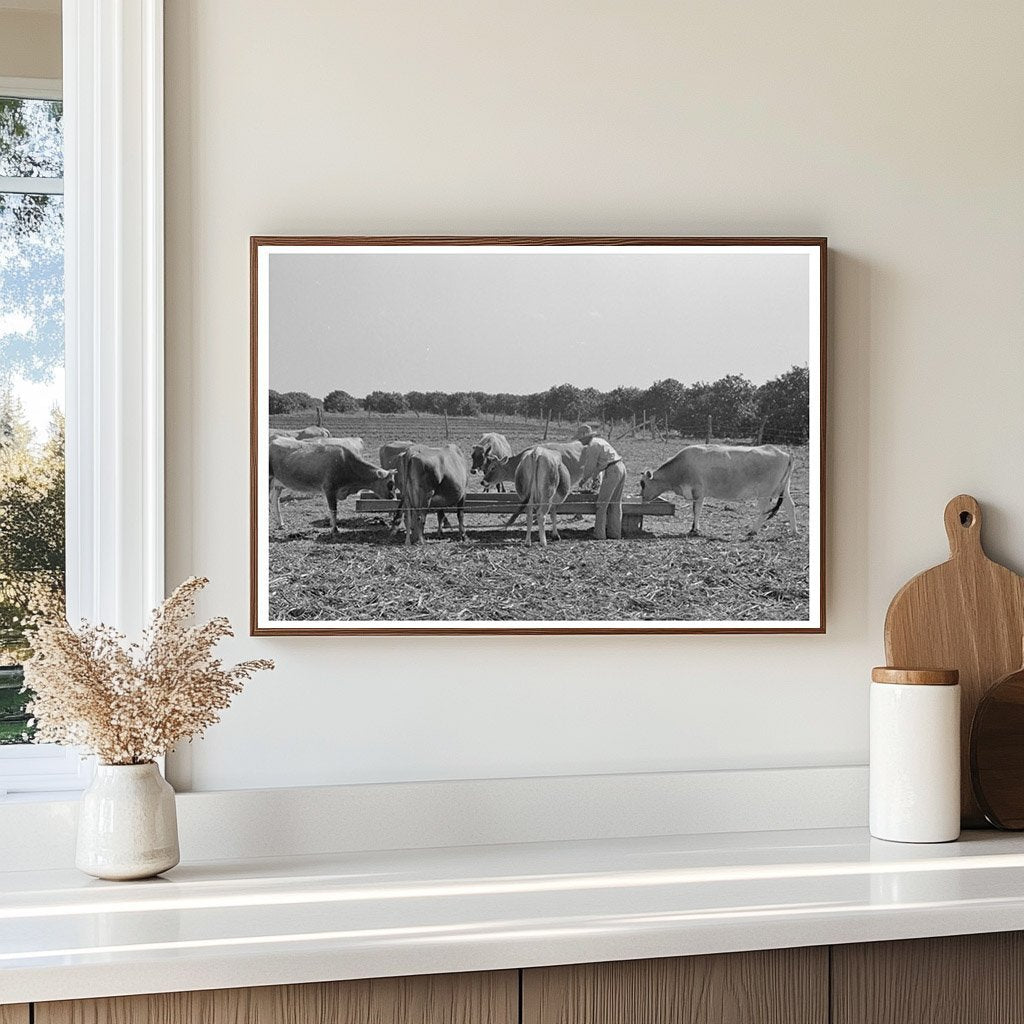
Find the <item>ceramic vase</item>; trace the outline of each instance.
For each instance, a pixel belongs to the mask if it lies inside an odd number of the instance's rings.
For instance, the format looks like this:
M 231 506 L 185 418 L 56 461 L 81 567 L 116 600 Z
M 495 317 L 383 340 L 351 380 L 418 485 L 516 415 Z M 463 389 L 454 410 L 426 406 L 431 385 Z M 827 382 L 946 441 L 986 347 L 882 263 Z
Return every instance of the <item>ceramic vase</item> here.
M 174 867 L 180 860 L 174 790 L 164 779 L 155 762 L 137 765 L 97 765 L 93 781 L 81 797 L 75 865 L 82 871 L 100 879 L 121 880 L 148 878 Z
M 872 674 L 870 702 L 870 833 L 874 838 L 907 843 L 933 843 L 954 841 L 960 835 L 961 743 L 960 687 L 956 670 L 911 670 L 877 667 Z

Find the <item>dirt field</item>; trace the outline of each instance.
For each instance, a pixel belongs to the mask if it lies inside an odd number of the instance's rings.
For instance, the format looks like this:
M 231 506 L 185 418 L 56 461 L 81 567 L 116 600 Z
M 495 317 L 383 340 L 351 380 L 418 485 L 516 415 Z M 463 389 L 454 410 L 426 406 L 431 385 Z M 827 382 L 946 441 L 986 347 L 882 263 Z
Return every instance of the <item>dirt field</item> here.
M 602 543 L 591 540 L 592 519 L 576 520 L 560 517 L 561 542 L 525 549 L 521 521 L 505 532 L 498 516 L 467 516 L 468 543 L 460 544 L 452 533 L 436 540 L 436 518 L 427 520 L 432 537 L 419 548 L 386 541 L 388 524 L 382 516 L 355 513 L 353 498 L 339 507 L 339 536 L 331 537 L 323 495 L 286 494 L 282 501 L 285 531 L 270 527 L 270 617 L 279 620 L 650 620 L 802 620 L 808 617 L 808 465 L 806 448 L 797 448 L 792 490 L 800 535 L 792 537 L 781 510 L 755 541 L 744 540 L 755 510 L 753 502 L 734 505 L 708 498 L 702 512 L 703 537 L 687 537 L 691 521 L 689 504 L 669 494 L 677 509 L 675 517 L 646 517 L 642 537 Z M 335 436 L 362 436 L 371 461 L 384 440 L 412 440 L 440 444 L 444 439 L 444 419 L 425 416 L 378 417 L 326 415 L 325 424 Z M 639 495 L 639 474 L 664 462 L 693 439 L 616 437 L 612 440 L 628 468 L 626 495 Z M 542 424 L 481 419 L 450 421 L 451 439 L 467 453 L 483 431 L 495 429 L 507 435 L 515 451 L 541 439 Z M 286 429 L 310 425 L 310 414 L 271 417 L 271 426 Z M 570 439 L 576 424 L 550 425 L 550 440 Z M 480 475 L 470 477 L 470 490 L 481 490 Z

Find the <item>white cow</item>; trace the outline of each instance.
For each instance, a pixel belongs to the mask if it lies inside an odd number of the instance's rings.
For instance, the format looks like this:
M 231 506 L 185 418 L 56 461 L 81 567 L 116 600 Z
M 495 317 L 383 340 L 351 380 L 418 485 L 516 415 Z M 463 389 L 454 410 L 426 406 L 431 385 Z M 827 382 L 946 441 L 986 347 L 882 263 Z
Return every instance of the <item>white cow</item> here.
M 269 440 L 273 441 L 280 438 L 287 438 L 299 440 L 311 440 L 330 437 L 330 433 L 326 428 L 313 426 L 293 429 L 270 428 L 269 433 Z
M 364 440 L 360 437 L 316 437 L 307 439 L 307 443 L 326 445 L 332 445 L 346 448 L 360 455 L 364 455 Z
M 482 435 L 479 442 L 472 447 L 470 473 L 474 474 L 478 471 L 484 472 L 489 460 L 493 458 L 507 458 L 513 455 L 512 449 L 504 434 L 489 432 Z M 504 482 L 498 482 L 496 490 L 500 492 L 505 491 Z M 484 492 L 488 491 L 490 486 L 485 479 L 483 486 Z
M 533 520 L 536 515 L 539 543 L 543 546 L 547 545 L 544 521 L 546 515 L 550 514 L 553 538 L 559 540 L 555 507 L 565 500 L 570 490 L 570 475 L 558 452 L 540 445 L 525 451 L 519 461 L 515 478 L 516 490 L 523 502 L 520 511 L 526 509 L 526 546 L 532 545 Z
M 285 488 L 307 493 L 323 492 L 327 502 L 332 533 L 337 533 L 337 506 L 339 501 L 363 489 L 368 489 L 381 498 L 393 498 L 395 491 L 395 472 L 377 468 L 347 447 L 336 445 L 311 444 L 288 438 L 280 438 L 271 442 L 269 448 L 269 467 L 271 495 L 279 529 L 284 527 L 280 504 L 280 495 Z
M 568 474 L 570 491 L 581 484 L 584 470 L 583 455 L 586 446 L 579 440 L 570 442 L 543 442 L 537 446 L 556 453 L 560 458 Z M 532 447 L 506 458 L 491 457 L 486 460 L 484 468 L 484 484 L 489 485 L 508 482 L 516 483 L 519 466 L 526 455 L 535 449 Z M 521 513 L 522 505 L 511 517 L 505 525 L 505 529 L 511 527 Z
M 570 442 L 542 442 L 541 446 L 558 454 L 569 473 L 571 486 L 576 488 L 582 482 L 583 468 L 583 454 L 585 446 L 580 440 Z M 488 485 L 515 481 L 519 463 L 526 453 L 534 449 L 531 447 L 511 456 L 502 458 L 491 456 L 484 463 L 484 483 Z
M 646 471 L 641 480 L 641 498 L 649 502 L 665 492 L 671 491 L 692 502 L 693 520 L 690 535 L 700 534 L 700 514 L 704 500 L 708 497 L 734 501 L 755 499 L 757 503 L 757 516 L 747 536 L 754 537 L 785 502 L 792 532 L 797 533 L 795 506 L 789 490 L 794 461 L 791 454 L 773 445 L 752 446 L 692 445 L 683 449 L 653 472 Z

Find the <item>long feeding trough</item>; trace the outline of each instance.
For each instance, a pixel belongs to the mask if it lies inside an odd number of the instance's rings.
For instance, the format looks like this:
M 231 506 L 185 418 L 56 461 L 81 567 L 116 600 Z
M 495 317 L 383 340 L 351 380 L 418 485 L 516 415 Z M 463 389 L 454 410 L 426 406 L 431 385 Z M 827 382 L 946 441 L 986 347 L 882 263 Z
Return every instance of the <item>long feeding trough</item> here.
M 622 531 L 623 536 L 638 536 L 642 530 L 644 516 L 675 516 L 675 504 L 661 499 L 650 501 L 628 500 L 623 502 Z M 467 494 L 464 509 L 466 515 L 480 514 L 510 516 L 522 504 L 522 500 L 516 493 L 475 492 Z M 592 493 L 573 492 L 555 508 L 559 516 L 596 516 L 596 496 Z M 396 513 L 401 506 L 397 499 L 382 499 L 363 492 L 357 498 L 354 509 L 360 513 Z M 431 511 L 441 511 L 454 515 L 457 509 L 449 506 L 432 506 Z

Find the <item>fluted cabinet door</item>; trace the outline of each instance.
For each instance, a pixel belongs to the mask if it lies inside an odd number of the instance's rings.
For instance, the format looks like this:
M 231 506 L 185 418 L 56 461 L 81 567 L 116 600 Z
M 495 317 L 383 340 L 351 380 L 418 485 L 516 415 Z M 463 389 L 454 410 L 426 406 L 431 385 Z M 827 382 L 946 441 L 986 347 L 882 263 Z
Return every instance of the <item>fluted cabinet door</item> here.
M 29 1007 L 25 1004 L 19 1004 L 17 1005 L 8 1005 L 4 1006 L 0 1005 L 0 1024 L 29 1024 L 30 1018 Z
M 988 934 L 834 946 L 832 950 L 832 1002 L 833 1024 L 1014 1024 L 1024 1021 L 1024 933 L 996 933 Z
M 530 969 L 523 972 L 523 1024 L 828 1024 L 828 950 L 821 948 L 791 949 Z
M 35 1004 L 35 1024 L 518 1024 L 518 979 L 516 971 L 497 972 L 443 975 L 165 994 Z

